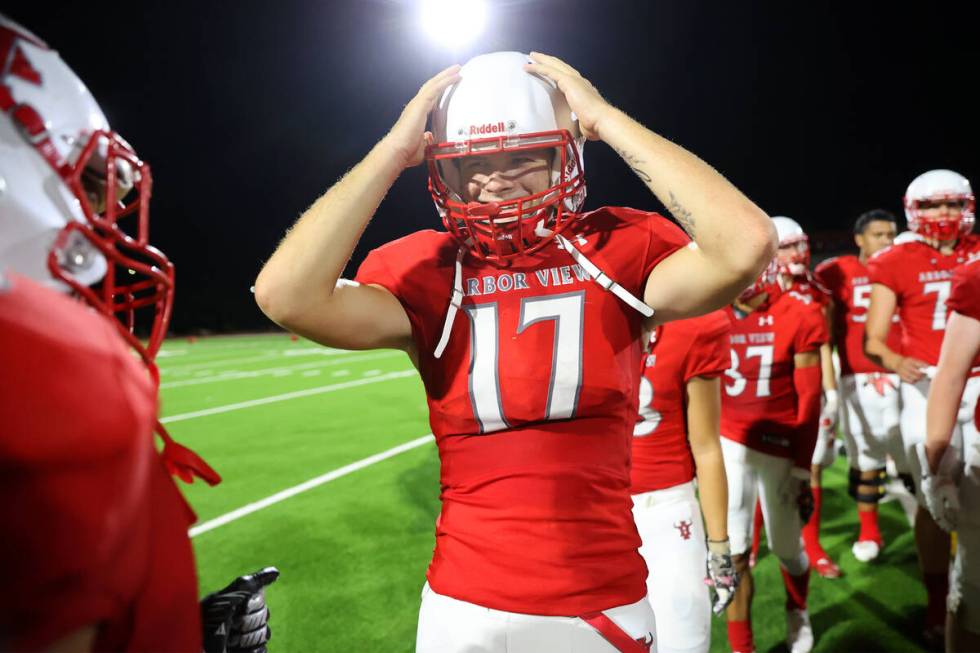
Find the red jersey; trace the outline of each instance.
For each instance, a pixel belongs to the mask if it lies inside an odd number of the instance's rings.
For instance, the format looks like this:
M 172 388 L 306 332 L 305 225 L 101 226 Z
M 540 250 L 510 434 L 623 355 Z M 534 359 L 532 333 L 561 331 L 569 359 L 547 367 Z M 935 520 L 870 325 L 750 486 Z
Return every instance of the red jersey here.
M 828 306 L 831 297 L 828 289 L 823 286 L 818 280 L 810 276 L 809 271 L 805 277 L 793 277 L 792 282 L 787 292 L 795 292 L 801 295 L 808 296 L 822 307 Z
M 434 358 L 452 291 L 458 245 L 448 233 L 420 231 L 370 252 L 355 279 L 387 288 L 400 301 L 410 319 L 441 463 L 442 512 L 436 526 L 436 549 L 426 577 L 436 592 L 487 607 L 522 613 L 571 616 L 637 601 L 645 595 L 645 567 L 637 551 L 640 541 L 632 518 L 629 467 L 633 426 L 636 422 L 642 316 L 596 283 L 556 244 L 501 267 L 468 255 L 461 260 L 464 298 L 442 358 Z M 569 240 L 593 263 L 635 296 L 642 297 L 647 277 L 657 263 L 689 241 L 677 227 L 660 216 L 630 209 L 603 208 L 584 216 L 580 232 Z
M 78 302 L 20 276 L 11 276 L 0 292 L 0 362 L 2 366 L 0 464 L 0 518 L 5 533 L 0 538 L 0 558 L 9 562 L 4 571 L 4 590 L 0 595 L 0 650 L 38 650 L 87 625 L 100 624 L 94 650 L 131 651 L 200 651 L 201 635 L 196 576 L 187 530 L 193 517 L 155 450 L 152 430 L 157 410 L 156 387 L 109 321 Z
M 731 336 L 731 366 L 727 372 L 722 395 L 721 435 L 765 454 L 792 458 L 797 440 L 797 395 L 793 379 L 795 355 L 818 350 L 829 339 L 826 324 L 820 305 L 807 296 L 790 292 L 780 294 L 773 303 L 744 316 L 729 307 L 733 322 Z
M 892 246 L 879 251 L 868 260 L 870 282 L 883 284 L 896 294 L 897 309 L 902 327 L 902 338 L 899 353 L 921 360 L 931 365 L 937 364 L 949 310 L 947 306 L 954 268 L 980 256 L 980 236 L 971 234 L 961 237 L 951 254 L 945 255 L 925 242 L 915 241 Z
M 835 301 L 832 329 L 839 357 L 842 376 L 858 373 L 888 372 L 867 358 L 863 348 L 865 325 L 870 304 L 871 283 L 868 269 L 857 256 L 848 255 L 825 260 L 816 267 L 815 274 L 822 285 L 826 287 Z M 887 341 L 889 347 L 896 351 L 900 350 L 901 330 L 896 314 Z
M 634 427 L 633 436 L 631 482 L 633 495 L 667 488 L 691 481 L 695 475 L 695 467 L 688 440 L 686 418 L 686 384 L 695 377 L 717 377 L 729 368 L 731 360 L 728 337 L 732 322 L 725 311 L 715 311 L 704 316 L 669 323 L 656 329 L 651 338 L 651 349 L 644 357 L 639 396 L 639 420 Z

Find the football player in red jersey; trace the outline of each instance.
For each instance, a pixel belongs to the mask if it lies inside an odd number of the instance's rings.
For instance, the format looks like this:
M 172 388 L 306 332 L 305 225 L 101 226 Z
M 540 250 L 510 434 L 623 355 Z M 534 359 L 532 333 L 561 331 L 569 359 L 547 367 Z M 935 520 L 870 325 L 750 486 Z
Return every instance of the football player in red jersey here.
M 866 262 L 874 253 L 892 244 L 897 232 L 896 219 L 888 211 L 876 209 L 860 214 L 854 225 L 854 239 L 859 249 L 858 254 L 841 256 L 825 260 L 816 267 L 815 277 L 831 294 L 832 341 L 836 346 L 840 363 L 842 426 L 850 465 L 848 492 L 857 503 L 861 531 L 852 548 L 856 560 L 867 562 L 877 557 L 883 544 L 878 524 L 878 503 L 883 495 L 887 477 L 885 469 L 888 453 L 899 464 L 904 464 L 899 427 L 898 377 L 868 359 L 862 349 L 871 289 Z M 901 334 L 896 319 L 889 332 L 889 347 L 898 350 Z
M 952 272 L 954 268 L 980 256 L 980 237 L 973 234 L 975 201 L 968 179 L 950 170 L 930 170 L 913 180 L 906 191 L 904 202 L 909 227 L 923 239 L 896 245 L 880 251 L 870 258 L 868 265 L 872 291 L 866 326 L 865 351 L 868 358 L 900 376 L 901 411 L 900 426 L 907 462 L 913 474 L 920 503 L 914 526 L 916 543 L 928 597 L 924 635 L 932 643 L 941 641 L 945 619 L 950 540 L 922 504 L 923 498 L 918 487 L 921 471 L 914 447 L 925 440 L 926 418 L 926 400 L 946 327 Z M 902 336 L 899 350 L 888 345 L 888 337 L 896 310 L 901 320 Z M 976 360 L 965 394 L 968 398 L 980 392 L 980 360 Z
M 927 437 L 924 449 L 919 451 L 923 471 L 922 492 L 931 513 L 945 530 L 957 530 L 958 535 L 955 561 L 952 572 L 946 629 L 947 651 L 980 651 L 980 438 L 980 404 L 975 393 L 971 396 L 965 393 L 973 364 L 980 355 L 980 258 L 955 269 L 948 305 L 950 313 L 935 377 L 930 387 L 927 405 Z M 957 452 L 953 443 L 956 430 L 963 439 L 962 452 Z
M 644 358 L 640 389 L 640 418 L 634 429 L 631 476 L 635 521 L 643 543 L 640 550 L 649 570 L 647 591 L 657 621 L 658 649 L 659 653 L 706 652 L 710 645 L 711 613 L 721 614 L 733 597 L 737 579 L 732 565 L 727 528 L 727 484 L 719 437 L 720 403 L 720 375 L 730 366 L 730 319 L 724 311 L 717 311 L 704 316 L 670 323 L 652 330 L 649 349 Z M 704 584 L 706 558 L 710 581 L 715 590 L 714 605 Z M 695 495 L 695 474 L 700 503 Z
M 629 492 L 630 449 L 637 411 L 641 333 L 646 317 L 663 323 L 720 308 L 755 276 L 774 251 L 774 232 L 767 216 L 708 165 L 615 109 L 578 72 L 559 59 L 544 54 L 505 52 L 474 57 L 464 67 L 451 66 L 425 83 L 387 135 L 350 172 L 307 210 L 263 268 L 254 287 L 259 305 L 274 321 L 317 342 L 348 349 L 391 347 L 407 351 L 421 373 L 441 459 L 442 509 L 436 528 L 436 545 L 420 610 L 417 646 L 423 652 L 481 646 L 490 651 L 597 650 L 647 648 L 655 630 Z M 360 234 L 400 172 L 427 160 L 431 192 L 447 232 L 423 230 L 371 251 L 352 282 L 339 278 Z M 666 218 L 639 210 L 606 207 L 584 214 L 583 144 L 586 139 L 599 139 L 612 146 L 695 239 L 696 246 Z M 727 247 L 736 237 L 745 247 Z M 432 132 L 425 129 L 432 108 Z
M 231 627 L 242 651 L 261 651 L 268 634 L 261 586 L 272 580 L 272 572 L 231 585 L 200 606 L 192 551 L 187 531 L 195 517 L 167 472 L 199 476 L 213 484 L 220 479 L 204 462 L 169 438 L 157 421 L 157 374 L 153 359 L 166 331 L 173 295 L 173 269 L 167 257 L 147 243 L 150 168 L 109 126 L 95 99 L 55 52 L 29 31 L 0 15 L 0 366 L 4 383 L 0 398 L 3 429 L 0 438 L 0 516 L 0 557 L 7 562 L 0 601 L 0 651 L 201 651 L 202 611 L 226 626 L 225 636 L 208 638 L 208 650 L 225 652 Z M 151 335 L 145 345 L 130 330 L 135 312 L 151 311 Z M 154 447 L 154 429 L 165 439 L 161 456 Z M 249 607 L 255 609 L 247 626 L 242 619 Z
M 741 294 L 730 310 L 734 321 L 731 336 L 732 363 L 724 385 L 721 426 L 722 445 L 729 487 L 729 528 L 733 557 L 741 580 L 733 603 L 728 610 L 728 636 L 733 652 L 754 651 L 750 608 L 754 589 L 748 562 L 754 505 L 760 500 L 769 546 L 779 560 L 787 594 L 787 643 L 792 653 L 804 653 L 813 647 L 813 635 L 806 606 L 810 567 L 809 559 L 801 544 L 801 532 L 812 511 L 812 496 L 809 485 L 811 461 L 819 423 L 821 385 L 820 346 L 828 340 L 826 323 L 820 306 L 805 294 L 782 292 L 779 286 L 776 260 L 755 284 Z
M 837 385 L 831 347 L 829 342 L 820 347 L 823 398 L 818 435 L 811 468 L 811 490 L 814 500 L 813 514 L 803 528 L 803 538 L 812 568 L 821 576 L 827 578 L 838 578 L 841 574 L 840 568 L 824 550 L 819 540 L 819 533 L 822 510 L 822 470 L 833 463 L 836 451 L 834 444 L 839 405 Z M 821 306 L 827 316 L 830 302 L 830 294 L 810 272 L 811 257 L 808 236 L 796 221 L 784 216 L 777 216 L 772 219 L 776 226 L 779 243 L 777 258 L 780 287 L 784 291 L 807 297 Z M 753 547 L 757 549 L 758 528 L 754 534 Z

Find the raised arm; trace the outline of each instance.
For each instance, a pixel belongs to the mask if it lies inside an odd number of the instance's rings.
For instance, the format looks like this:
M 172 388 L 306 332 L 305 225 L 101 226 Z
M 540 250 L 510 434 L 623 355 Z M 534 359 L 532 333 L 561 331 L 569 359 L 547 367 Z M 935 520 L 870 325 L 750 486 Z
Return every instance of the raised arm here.
M 643 299 L 657 311 L 656 323 L 702 314 L 725 305 L 752 283 L 777 251 L 775 230 L 768 216 L 712 167 L 685 149 L 656 134 L 605 101 L 595 88 L 574 69 L 558 58 L 531 52 L 532 63 L 526 69 L 552 79 L 565 95 L 586 138 L 603 140 L 614 149 L 677 220 L 697 244 L 697 248 L 687 248 L 677 251 L 659 264 L 649 276 Z
M 305 211 L 264 266 L 255 282 L 255 295 L 258 305 L 269 318 L 288 329 L 325 345 L 350 349 L 389 347 L 409 350 L 411 346 L 411 327 L 406 313 L 396 298 L 383 288 L 338 281 L 363 231 L 391 186 L 403 170 L 422 162 L 426 143 L 432 136 L 425 131 L 427 116 L 444 89 L 459 79 L 459 66 L 451 66 L 426 82 L 406 106 L 396 124 L 368 155 Z

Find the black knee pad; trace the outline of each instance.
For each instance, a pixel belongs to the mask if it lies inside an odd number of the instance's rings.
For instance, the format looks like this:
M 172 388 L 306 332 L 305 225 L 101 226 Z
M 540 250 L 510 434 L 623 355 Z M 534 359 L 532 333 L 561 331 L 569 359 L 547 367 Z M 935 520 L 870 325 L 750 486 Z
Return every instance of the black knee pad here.
M 887 482 L 887 473 L 885 468 L 879 468 L 874 470 L 875 474 L 873 478 L 869 479 L 865 479 L 861 478 L 861 472 L 855 469 L 851 468 L 849 474 L 849 483 L 848 492 L 850 496 L 860 503 L 877 504 L 885 494 L 885 486 Z M 871 487 L 871 491 L 860 489 L 862 485 L 866 488 Z
M 899 473 L 898 477 L 901 481 L 908 492 L 915 497 L 916 491 L 913 477 L 911 473 L 906 472 L 904 473 Z

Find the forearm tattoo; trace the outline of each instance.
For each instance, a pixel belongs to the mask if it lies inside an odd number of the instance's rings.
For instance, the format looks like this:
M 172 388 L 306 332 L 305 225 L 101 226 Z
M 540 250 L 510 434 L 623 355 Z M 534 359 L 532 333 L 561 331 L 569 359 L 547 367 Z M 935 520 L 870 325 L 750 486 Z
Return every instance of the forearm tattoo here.
M 644 183 L 648 184 L 653 180 L 648 173 L 638 167 L 640 165 L 644 163 L 644 161 L 624 150 L 614 149 L 629 166 L 631 169 Z
M 684 208 L 679 202 L 672 191 L 669 195 L 670 199 L 668 209 L 685 231 L 692 239 L 695 238 L 694 221 L 691 212 Z

